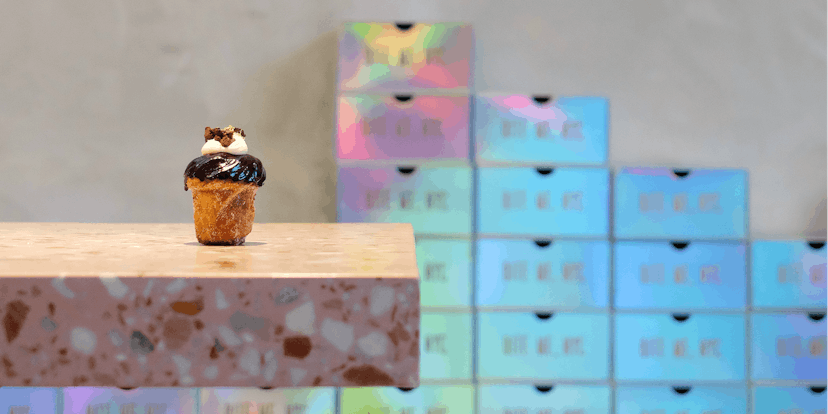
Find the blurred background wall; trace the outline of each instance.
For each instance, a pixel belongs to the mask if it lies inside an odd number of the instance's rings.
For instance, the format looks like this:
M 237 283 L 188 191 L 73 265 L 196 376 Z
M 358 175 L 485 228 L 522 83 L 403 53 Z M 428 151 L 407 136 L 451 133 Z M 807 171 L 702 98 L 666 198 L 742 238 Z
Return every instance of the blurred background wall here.
M 475 91 L 607 96 L 611 102 L 610 156 L 611 166 L 727 167 L 749 170 L 750 237 L 825 237 L 826 225 L 826 1 L 816 0 L 661 1 L 639 0 L 620 2 L 422 0 L 417 2 L 374 0 L 232 0 L 55 1 L 23 2 L 0 0 L 4 18 L 0 33 L 0 221 L 187 222 L 193 220 L 191 194 L 183 189 L 186 163 L 200 155 L 204 127 L 233 125 L 246 129 L 251 153 L 264 161 L 269 177 L 257 197 L 257 222 L 334 222 L 336 172 L 332 150 L 338 29 L 343 21 L 460 21 L 473 23 L 476 37 Z

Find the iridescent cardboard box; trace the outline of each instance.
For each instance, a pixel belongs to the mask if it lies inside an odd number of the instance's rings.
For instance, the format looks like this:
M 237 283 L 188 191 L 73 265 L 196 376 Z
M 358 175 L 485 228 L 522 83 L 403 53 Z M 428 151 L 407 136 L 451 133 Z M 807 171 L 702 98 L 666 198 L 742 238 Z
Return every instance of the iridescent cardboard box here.
M 64 406 L 60 412 L 64 414 L 84 413 L 89 414 L 186 414 L 197 413 L 198 408 L 197 389 L 191 388 L 138 388 L 130 390 L 124 390 L 116 388 L 90 387 L 71 387 L 63 389 L 63 396 Z
M 468 313 L 434 313 L 422 312 L 421 317 L 420 340 L 420 377 L 422 381 L 437 380 L 441 382 L 448 381 L 455 383 L 470 383 L 472 379 L 472 315 Z
M 243 414 L 335 414 L 335 388 L 321 387 L 319 388 L 284 388 L 267 390 L 252 388 L 201 388 L 200 403 L 200 413 Z
M 0 387 L 0 413 L 7 414 L 32 414 L 47 413 L 49 414 L 61 412 L 59 405 L 59 396 L 60 390 L 55 388 Z
M 475 112 L 476 136 L 476 160 L 480 163 L 527 163 L 557 165 L 602 165 L 606 163 L 608 154 L 608 103 L 606 99 L 595 97 L 563 97 L 555 99 L 548 97 L 532 97 L 524 95 L 482 94 L 476 98 Z
M 751 314 L 752 335 L 751 340 L 751 380 L 794 380 L 825 381 L 827 375 L 826 368 L 826 321 L 824 313 L 772 314 Z
M 416 237 L 416 250 L 418 266 L 420 274 L 420 299 L 422 308 L 456 308 L 470 311 L 472 294 L 472 243 L 470 239 L 443 239 Z
M 359 388 L 349 388 L 343 389 L 341 399 L 341 413 L 354 414 L 462 414 L 473 413 L 474 399 L 474 388 L 470 386 L 454 386 L 423 386 L 413 389 L 403 389 L 387 387 Z
M 610 241 L 545 240 L 477 239 L 477 262 L 477 306 L 481 309 L 491 308 L 576 309 L 584 308 L 605 309 L 609 303 L 610 257 Z
M 494 385 L 482 386 L 478 388 L 478 414 L 531 413 L 607 414 L 611 412 L 611 390 L 609 386 L 586 385 L 554 384 L 556 385 Z
M 757 407 L 754 412 L 757 414 L 765 413 L 776 414 L 820 414 L 825 413 L 828 406 L 826 398 L 826 389 L 823 378 L 823 385 L 819 386 L 793 387 L 757 387 L 753 388 L 753 407 Z
M 745 350 L 746 330 L 745 315 L 716 315 L 696 314 L 615 314 L 615 332 L 620 333 L 615 335 L 615 380 L 620 381 L 647 381 L 656 380 L 672 382 L 679 381 L 744 381 L 746 372 L 746 354 Z
M 758 309 L 773 308 L 804 309 L 824 310 L 828 304 L 826 297 L 826 266 L 828 249 L 824 242 L 754 240 L 751 245 L 752 293 L 753 307 Z
M 337 188 L 338 222 L 411 223 L 414 229 L 415 235 L 470 235 L 472 226 L 472 169 L 464 167 L 339 167 Z
M 499 235 L 520 235 L 534 237 L 558 237 L 607 238 L 609 233 L 609 213 L 610 175 L 608 169 L 586 168 L 516 168 L 489 167 L 477 169 L 478 178 L 477 229 L 481 235 L 495 237 Z
M 608 379 L 610 361 L 609 316 L 605 314 L 581 314 L 559 313 L 552 314 L 479 312 L 478 317 L 478 379 L 487 381 L 520 380 L 544 381 L 553 380 L 585 380 L 598 381 Z
M 469 96 L 449 96 L 397 95 L 365 95 L 343 96 L 338 97 L 336 148 L 338 158 L 345 160 L 378 160 L 451 159 L 468 161 L 470 148 L 469 119 L 470 105 Z
M 627 387 L 621 386 L 616 391 L 616 414 L 635 414 L 660 412 L 671 413 L 685 412 L 686 413 L 694 413 L 742 414 L 747 412 L 748 392 L 746 387 L 742 386 L 719 387 L 703 386 L 669 386 L 647 387 Z
M 616 239 L 664 239 L 668 240 L 687 239 L 745 239 L 747 232 L 748 215 L 747 202 L 747 172 L 739 170 L 673 170 L 666 168 L 623 168 L 615 175 L 614 232 Z
M 746 244 L 738 242 L 708 242 L 704 241 L 682 242 L 641 242 L 619 241 L 614 246 L 614 270 L 615 306 L 620 309 L 652 309 L 685 310 L 721 309 L 742 310 L 746 307 L 747 289 Z
M 393 91 L 423 89 L 446 89 L 466 91 L 470 88 L 473 39 L 471 25 L 461 23 L 346 23 L 340 40 L 339 51 L 338 87 L 340 91 L 370 90 Z

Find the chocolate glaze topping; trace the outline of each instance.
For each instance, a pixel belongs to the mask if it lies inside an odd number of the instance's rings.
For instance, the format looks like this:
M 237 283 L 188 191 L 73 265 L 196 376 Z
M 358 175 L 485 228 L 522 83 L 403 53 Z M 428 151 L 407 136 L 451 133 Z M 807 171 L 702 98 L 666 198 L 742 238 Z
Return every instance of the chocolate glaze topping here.
M 186 178 L 196 178 L 202 181 L 207 181 L 216 179 L 240 182 L 256 183 L 258 186 L 262 186 L 266 178 L 266 173 L 261 161 L 257 158 L 248 154 L 240 155 L 235 155 L 220 152 L 218 153 L 205 155 L 197 158 L 190 162 L 185 171 L 185 191 L 188 190 L 186 182 Z

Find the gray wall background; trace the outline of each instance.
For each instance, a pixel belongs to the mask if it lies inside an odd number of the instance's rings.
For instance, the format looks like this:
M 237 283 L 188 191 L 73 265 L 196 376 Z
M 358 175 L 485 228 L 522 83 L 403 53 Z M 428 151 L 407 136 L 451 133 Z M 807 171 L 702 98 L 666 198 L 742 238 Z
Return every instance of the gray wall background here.
M 191 193 L 183 191 L 183 172 L 188 162 L 201 154 L 203 127 L 233 125 L 246 129 L 251 153 L 264 161 L 269 178 L 257 197 L 257 222 L 326 222 L 335 220 L 335 163 L 331 151 L 337 55 L 337 31 L 343 21 L 462 21 L 474 24 L 476 37 L 476 91 L 608 96 L 611 107 L 611 166 L 729 167 L 749 170 L 751 237 L 826 237 L 826 1 L 814 0 L 573 1 L 433 0 L 407 1 L 361 0 L 292 1 L 288 0 L 100 0 L 23 2 L 0 0 L 5 17 L 0 33 L 0 221 L 157 222 L 192 222 Z

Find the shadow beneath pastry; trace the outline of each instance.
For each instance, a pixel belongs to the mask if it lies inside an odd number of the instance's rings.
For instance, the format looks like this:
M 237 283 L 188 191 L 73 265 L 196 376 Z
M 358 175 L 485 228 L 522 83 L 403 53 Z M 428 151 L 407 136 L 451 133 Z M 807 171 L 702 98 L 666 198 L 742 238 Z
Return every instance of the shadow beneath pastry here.
M 226 245 L 227 246 L 219 245 L 205 245 L 198 242 L 189 242 L 184 245 L 193 246 L 218 247 L 243 247 L 248 246 L 248 247 L 265 245 L 268 243 L 264 242 L 245 242 L 244 244 L 236 246 L 232 246 Z
M 239 125 L 247 132 L 250 153 L 261 159 L 267 172 L 267 179 L 256 195 L 256 222 L 334 222 L 336 218 L 336 165 L 333 153 L 334 119 L 336 92 L 336 74 L 338 51 L 338 35 L 336 30 L 321 35 L 307 45 L 285 58 L 262 67 L 246 81 L 239 100 L 223 124 Z

